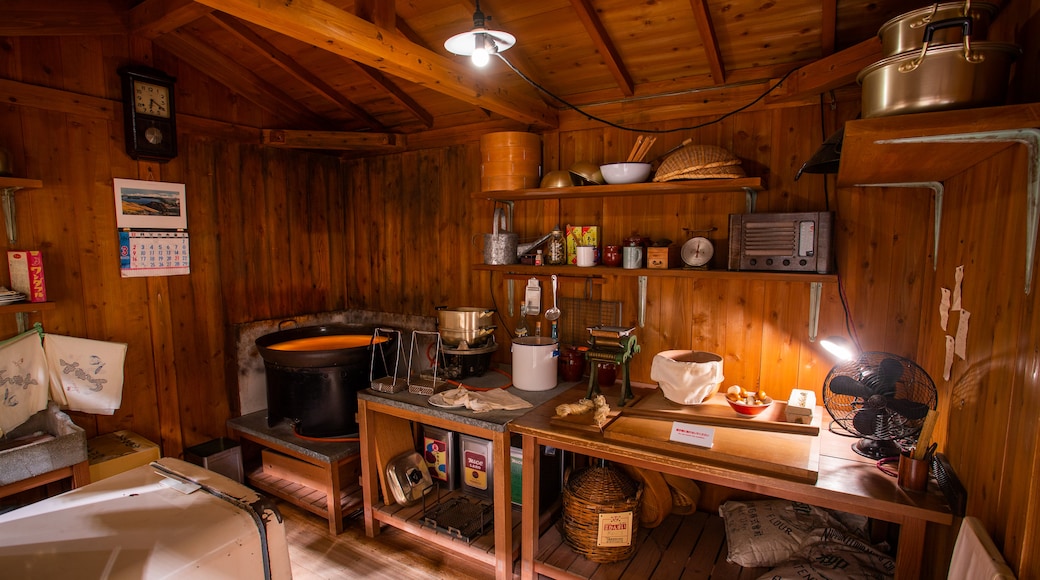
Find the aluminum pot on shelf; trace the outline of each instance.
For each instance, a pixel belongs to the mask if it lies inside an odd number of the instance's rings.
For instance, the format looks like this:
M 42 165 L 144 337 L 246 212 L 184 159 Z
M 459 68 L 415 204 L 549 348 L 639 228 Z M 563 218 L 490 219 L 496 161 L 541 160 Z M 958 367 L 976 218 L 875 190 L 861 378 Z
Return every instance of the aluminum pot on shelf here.
M 892 115 L 1001 105 L 1005 102 L 1011 65 L 1022 51 L 1014 44 L 991 42 L 971 42 L 971 18 L 959 18 L 926 25 L 923 45 L 920 51 L 913 51 L 886 58 L 863 69 L 856 79 L 862 86 L 862 117 L 868 118 Z M 931 42 L 935 30 L 947 27 L 960 27 L 965 31 L 963 43 L 932 46 Z
M 969 17 L 972 22 L 971 34 L 974 41 L 986 40 L 990 23 L 997 10 L 997 5 L 987 2 L 974 2 L 968 1 L 937 3 L 903 14 L 888 21 L 880 27 L 878 34 L 882 44 L 882 55 L 887 58 L 909 51 L 919 51 L 922 46 L 925 28 L 927 24 L 955 18 Z M 951 44 L 963 42 L 962 31 L 955 28 L 945 28 L 933 34 L 932 44 Z

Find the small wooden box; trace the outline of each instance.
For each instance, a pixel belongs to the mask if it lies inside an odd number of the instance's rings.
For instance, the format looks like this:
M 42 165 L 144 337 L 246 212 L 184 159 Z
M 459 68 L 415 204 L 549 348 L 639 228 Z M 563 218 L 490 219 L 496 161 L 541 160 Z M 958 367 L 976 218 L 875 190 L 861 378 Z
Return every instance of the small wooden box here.
M 669 269 L 681 267 L 681 261 L 680 246 L 674 244 L 666 247 L 653 247 L 647 248 L 647 268 L 652 269 Z

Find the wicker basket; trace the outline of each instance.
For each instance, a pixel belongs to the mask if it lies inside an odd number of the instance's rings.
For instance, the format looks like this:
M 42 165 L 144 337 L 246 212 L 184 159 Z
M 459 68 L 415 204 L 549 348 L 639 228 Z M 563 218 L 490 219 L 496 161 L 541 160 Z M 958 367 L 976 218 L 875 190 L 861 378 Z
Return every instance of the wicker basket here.
M 598 563 L 608 563 L 620 561 L 631 557 L 635 550 L 635 540 L 639 525 L 639 514 L 642 486 L 616 467 L 606 465 L 585 468 L 572 474 L 563 489 L 563 535 L 568 544 L 577 552 L 589 560 Z M 631 525 L 631 541 L 626 545 L 599 545 L 599 523 L 601 514 L 621 514 L 629 512 Z
M 690 177 L 679 177 L 685 174 L 692 174 L 697 171 L 723 167 L 728 168 L 740 165 L 741 161 L 730 152 L 722 147 L 707 145 L 688 145 L 667 157 L 656 170 L 654 181 L 667 181 L 677 179 L 686 179 Z

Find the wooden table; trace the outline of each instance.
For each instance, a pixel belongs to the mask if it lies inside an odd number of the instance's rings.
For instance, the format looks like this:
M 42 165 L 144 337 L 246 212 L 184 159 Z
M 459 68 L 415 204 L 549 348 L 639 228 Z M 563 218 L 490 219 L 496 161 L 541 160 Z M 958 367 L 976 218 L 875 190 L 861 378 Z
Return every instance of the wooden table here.
M 498 580 L 511 579 L 513 563 L 519 550 L 519 542 L 514 540 L 514 511 L 511 496 L 510 446 L 508 424 L 531 409 L 475 413 L 466 409 L 446 410 L 427 405 L 427 396 L 405 392 L 389 394 L 367 389 L 358 393 L 358 419 L 361 441 L 362 475 L 366 532 L 370 537 L 378 534 L 380 524 L 385 524 L 405 531 L 444 548 L 493 566 Z M 491 441 L 491 475 L 493 483 L 494 523 L 493 542 L 488 542 L 486 536 L 470 544 L 422 524 L 421 503 L 405 508 L 379 499 L 380 475 L 384 465 L 397 454 L 415 450 L 411 427 L 417 423 L 471 435 Z M 511 386 L 508 391 L 532 403 L 535 407 L 572 387 L 573 382 L 549 391 L 537 392 L 521 391 Z
M 288 421 L 281 421 L 273 427 L 268 426 L 266 409 L 228 420 L 227 425 L 231 438 L 239 440 L 243 443 L 243 458 L 247 481 L 253 487 L 328 519 L 330 533 L 342 534 L 344 514 L 360 505 L 361 497 L 356 469 L 360 457 L 359 450 L 360 444 L 356 442 L 312 441 L 295 436 Z M 284 461 L 295 465 L 296 476 L 279 477 L 265 472 L 264 466 L 259 464 L 258 448 L 273 450 L 290 458 Z
M 521 579 L 530 580 L 537 574 L 552 576 L 556 570 L 535 560 L 538 549 L 538 515 L 534 507 L 538 505 L 538 486 L 527 484 L 539 480 L 537 455 L 541 446 L 549 446 L 615 462 L 648 468 L 726 487 L 843 511 L 901 525 L 896 558 L 896 579 L 915 579 L 919 577 L 927 522 L 951 525 L 953 517 L 941 494 L 933 492 L 908 492 L 901 489 L 893 478 L 880 472 L 873 461 L 855 454 L 851 449 L 852 439 L 821 430 L 820 439 L 819 474 L 815 483 L 786 479 L 774 474 L 755 472 L 737 465 L 715 463 L 705 459 L 606 438 L 594 431 L 567 428 L 551 422 L 557 404 L 574 402 L 585 395 L 585 388 L 580 385 L 510 423 L 510 430 L 523 438 Z M 615 393 L 608 391 L 608 401 L 616 401 Z

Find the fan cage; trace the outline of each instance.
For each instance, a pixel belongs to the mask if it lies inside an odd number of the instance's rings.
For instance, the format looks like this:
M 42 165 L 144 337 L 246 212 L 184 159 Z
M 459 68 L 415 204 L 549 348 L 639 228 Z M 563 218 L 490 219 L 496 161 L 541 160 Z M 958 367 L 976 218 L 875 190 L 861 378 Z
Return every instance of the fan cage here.
M 937 407 L 937 393 L 934 383 L 926 371 L 911 360 L 900 356 L 882 352 L 865 352 L 855 359 L 835 365 L 825 378 L 823 390 L 823 404 L 835 423 L 841 428 L 855 436 L 876 441 L 894 441 L 901 447 L 913 445 L 924 423 L 924 417 L 911 419 L 903 416 L 887 408 L 876 410 L 874 433 L 864 433 L 853 424 L 856 414 L 868 408 L 870 404 L 867 399 L 846 394 L 834 393 L 830 387 L 832 380 L 838 376 L 849 377 L 876 391 L 880 378 L 879 368 L 883 360 L 892 359 L 899 362 L 903 370 L 901 375 L 895 382 L 895 390 L 891 397 L 926 404 L 930 410 Z

